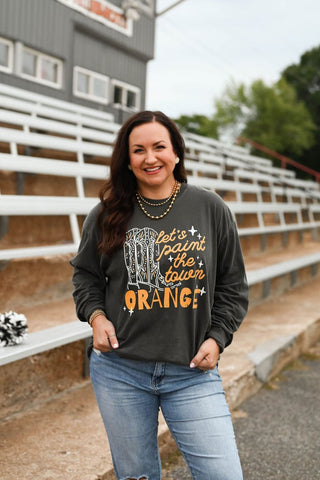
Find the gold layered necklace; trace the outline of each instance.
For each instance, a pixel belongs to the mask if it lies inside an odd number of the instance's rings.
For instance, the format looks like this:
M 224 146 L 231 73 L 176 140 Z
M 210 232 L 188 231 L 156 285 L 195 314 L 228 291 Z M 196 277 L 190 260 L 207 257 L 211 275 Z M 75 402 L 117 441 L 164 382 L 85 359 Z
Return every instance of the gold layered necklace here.
M 181 184 L 177 181 L 175 181 L 171 195 L 165 200 L 161 202 L 157 203 L 152 203 L 147 200 L 138 192 L 136 194 L 137 201 L 142 211 L 148 218 L 156 220 L 161 219 L 169 213 L 169 212 L 172 208 L 178 194 L 179 193 Z M 164 212 L 163 214 L 157 216 L 153 215 L 150 214 L 145 208 L 143 204 L 143 202 L 148 205 L 155 207 L 156 206 L 160 206 L 164 205 L 169 202 L 170 200 L 170 203 L 168 207 Z

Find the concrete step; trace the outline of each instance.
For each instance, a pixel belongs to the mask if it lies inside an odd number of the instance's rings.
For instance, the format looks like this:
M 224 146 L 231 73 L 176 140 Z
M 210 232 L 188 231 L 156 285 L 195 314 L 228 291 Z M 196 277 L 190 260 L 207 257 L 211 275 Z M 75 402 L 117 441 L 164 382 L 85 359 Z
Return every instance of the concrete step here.
M 108 443 L 89 381 L 82 381 L 68 390 L 44 400 L 33 409 L 10 416 L 0 422 L 0 453 L 6 460 L 2 468 L 2 479 L 7 480 L 33 480 L 37 478 L 55 480 L 80 480 L 114 479 Z M 234 341 L 223 353 L 219 366 L 230 407 L 235 410 L 242 401 L 252 395 L 285 365 L 305 351 L 320 338 L 320 301 L 319 297 L 320 280 L 314 280 L 312 284 L 297 288 L 263 304 L 252 308 L 235 336 Z M 159 440 L 164 455 L 173 444 L 164 421 L 160 418 Z
M 272 252 L 267 251 L 262 254 L 253 254 L 244 257 L 248 278 L 252 284 L 250 287 L 250 308 L 266 301 L 266 299 L 274 298 L 293 288 L 299 287 L 320 277 L 320 266 L 318 260 L 314 263 L 303 266 L 299 259 L 314 258 L 319 256 L 320 248 L 320 242 L 312 240 L 308 240 L 302 245 L 291 245 L 285 249 Z M 295 264 L 295 269 L 284 269 L 286 273 L 280 273 L 286 261 L 291 265 L 291 261 Z M 270 273 L 269 278 L 266 278 L 266 273 Z M 273 277 L 275 271 L 277 274 Z
M 40 305 L 59 300 L 63 300 L 71 297 L 73 288 L 71 279 L 72 277 L 72 268 L 69 263 L 70 258 L 74 255 L 66 254 L 61 256 L 30 258 L 32 259 L 19 259 L 6 262 L 0 262 L 0 298 L 1 312 L 12 310 L 22 313 L 27 309 L 32 308 L 36 309 Z
M 302 244 L 296 244 L 294 243 L 289 245 L 284 248 L 280 248 L 276 250 L 272 251 L 267 251 L 255 253 L 244 255 L 245 264 L 247 270 L 251 270 L 258 269 L 272 265 L 281 262 L 302 256 L 312 254 L 320 251 L 320 241 L 316 241 L 310 238 L 305 240 Z

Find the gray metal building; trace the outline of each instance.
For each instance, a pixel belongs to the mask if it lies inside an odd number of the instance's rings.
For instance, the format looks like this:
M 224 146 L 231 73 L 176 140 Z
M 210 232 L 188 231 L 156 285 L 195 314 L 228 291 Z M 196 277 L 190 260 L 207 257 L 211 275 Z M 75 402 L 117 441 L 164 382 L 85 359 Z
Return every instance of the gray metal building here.
M 31 91 L 113 113 L 116 121 L 121 123 L 128 115 L 145 108 L 147 62 L 154 57 L 155 15 L 156 0 L 135 1 L 129 0 L 0 0 L 0 82 Z

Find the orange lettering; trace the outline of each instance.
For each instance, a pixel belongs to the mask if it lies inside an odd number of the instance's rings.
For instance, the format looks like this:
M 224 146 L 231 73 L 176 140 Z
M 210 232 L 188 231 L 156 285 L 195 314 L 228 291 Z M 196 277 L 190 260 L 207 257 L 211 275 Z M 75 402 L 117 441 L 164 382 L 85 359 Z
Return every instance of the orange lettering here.
M 154 304 L 154 303 L 158 303 L 160 308 L 162 308 L 162 305 L 158 290 L 156 289 L 155 288 L 151 304 L 151 308 L 153 308 Z
M 192 293 L 190 289 L 188 288 L 184 288 L 181 290 L 180 297 L 180 304 L 183 308 L 187 308 L 191 303 L 192 300 L 191 299 L 188 295 L 189 295 Z
M 178 289 L 176 288 L 175 287 L 174 292 L 175 296 L 174 297 L 172 291 L 170 288 L 166 287 L 164 293 L 164 308 L 169 308 L 170 306 L 170 298 L 171 298 L 176 309 L 178 305 L 178 299 L 177 295 L 178 293 Z
M 144 308 L 149 309 L 151 308 L 149 304 L 147 302 L 148 297 L 148 293 L 147 291 L 142 289 L 143 290 L 138 290 L 138 309 L 141 310 Z
M 198 298 L 195 296 L 198 295 L 200 293 L 200 289 L 195 289 L 194 292 L 193 299 L 193 303 L 192 307 L 193 309 L 197 309 L 198 307 Z
M 134 291 L 130 290 L 126 292 L 125 297 L 125 303 L 128 310 L 134 310 L 136 303 L 136 296 Z

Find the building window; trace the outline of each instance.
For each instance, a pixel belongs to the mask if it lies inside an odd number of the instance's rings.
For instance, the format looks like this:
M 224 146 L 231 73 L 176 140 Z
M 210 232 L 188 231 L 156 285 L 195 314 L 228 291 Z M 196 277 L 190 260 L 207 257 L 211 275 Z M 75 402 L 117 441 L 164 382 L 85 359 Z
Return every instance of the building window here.
M 101 74 L 85 69 L 81 67 L 74 67 L 74 80 L 73 91 L 74 95 L 94 101 L 102 103 L 108 103 L 109 95 L 108 96 L 109 86 L 109 78 Z
M 0 71 L 11 72 L 12 72 L 13 68 L 13 43 L 5 39 L 0 37 Z
M 28 75 L 29 76 L 36 77 L 37 73 L 36 62 L 37 58 L 35 54 L 32 53 L 27 51 L 23 51 L 22 64 L 22 74 Z
M 125 110 L 134 111 L 138 111 L 140 108 L 140 89 L 136 87 L 130 85 L 113 79 L 113 103 L 116 108 L 121 108 Z
M 25 78 L 57 88 L 62 88 L 62 76 L 63 64 L 61 60 L 44 54 L 26 47 L 23 47 L 22 52 L 22 56 L 21 75 Z

